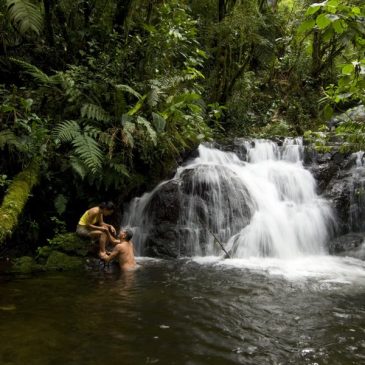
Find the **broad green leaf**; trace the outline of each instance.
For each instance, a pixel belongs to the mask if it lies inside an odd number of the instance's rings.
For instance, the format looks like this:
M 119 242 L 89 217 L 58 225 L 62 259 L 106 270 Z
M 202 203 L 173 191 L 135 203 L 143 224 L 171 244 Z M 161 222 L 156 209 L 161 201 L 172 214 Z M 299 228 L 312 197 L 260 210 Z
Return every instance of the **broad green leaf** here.
M 320 10 L 321 6 L 316 3 L 314 4 L 313 4 L 308 8 L 306 12 L 306 16 L 314 14 Z
M 303 33 L 309 30 L 313 29 L 313 28 L 315 25 L 315 20 L 313 19 L 309 19 L 311 20 L 307 20 L 303 22 L 302 22 L 298 28 L 298 32 L 301 33 Z
M 361 15 L 361 9 L 358 7 L 354 7 L 351 9 L 353 14 L 357 15 Z
M 346 75 L 350 75 L 354 72 L 354 68 L 353 64 L 347 64 L 342 67 L 342 74 Z
M 316 19 L 316 23 L 319 28 L 322 29 L 326 28 L 330 23 L 331 25 L 331 20 L 328 18 L 326 14 L 320 14 Z
M 343 29 L 342 24 L 340 20 L 337 20 L 332 23 L 333 28 L 337 34 L 342 34 L 344 31 L 344 27 Z
M 153 124 L 157 132 L 162 132 L 165 128 L 166 124 L 166 120 L 159 114 L 152 112 L 153 120 Z
M 66 208 L 68 200 L 63 194 L 58 194 L 54 201 L 54 205 L 58 214 L 60 215 L 64 213 L 66 210 Z

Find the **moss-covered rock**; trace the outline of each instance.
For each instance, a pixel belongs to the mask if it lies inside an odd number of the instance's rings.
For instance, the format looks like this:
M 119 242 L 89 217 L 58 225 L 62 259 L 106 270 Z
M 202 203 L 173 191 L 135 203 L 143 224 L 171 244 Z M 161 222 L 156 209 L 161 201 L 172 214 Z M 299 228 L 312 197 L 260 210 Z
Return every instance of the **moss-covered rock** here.
M 45 270 L 59 270 L 66 271 L 79 270 L 83 269 L 84 265 L 84 260 L 82 259 L 83 258 L 70 256 L 64 253 L 56 251 L 53 251 L 48 258 L 46 263 L 44 266 Z
M 86 256 L 93 245 L 91 241 L 81 238 L 77 234 L 73 233 L 66 233 L 62 234 L 59 234 L 52 238 L 49 242 L 50 247 L 59 251 L 72 255 L 84 257 Z
M 43 266 L 37 263 L 34 258 L 33 258 L 29 256 L 24 256 L 14 260 L 10 271 L 14 273 L 28 273 L 40 271 L 43 271 Z

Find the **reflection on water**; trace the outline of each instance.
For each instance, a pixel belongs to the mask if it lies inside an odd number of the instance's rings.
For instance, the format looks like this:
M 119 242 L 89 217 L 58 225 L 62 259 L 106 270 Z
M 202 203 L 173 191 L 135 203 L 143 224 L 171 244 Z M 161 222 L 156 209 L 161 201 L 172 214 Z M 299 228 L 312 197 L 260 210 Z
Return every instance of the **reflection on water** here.
M 354 279 L 347 275 L 345 280 L 336 280 L 327 276 L 313 274 L 287 278 L 284 268 L 272 262 L 260 268 L 237 262 L 221 262 L 204 263 L 186 259 L 176 262 L 147 260 L 142 262 L 143 268 L 127 275 L 116 272 L 95 272 L 76 275 L 58 274 L 7 279 L 0 277 L 0 365 L 44 365 L 73 364 L 77 365 L 124 364 L 205 364 L 214 365 L 237 364 L 318 364 L 341 365 L 365 363 L 365 281 L 361 275 Z M 278 272 L 270 272 L 275 267 Z

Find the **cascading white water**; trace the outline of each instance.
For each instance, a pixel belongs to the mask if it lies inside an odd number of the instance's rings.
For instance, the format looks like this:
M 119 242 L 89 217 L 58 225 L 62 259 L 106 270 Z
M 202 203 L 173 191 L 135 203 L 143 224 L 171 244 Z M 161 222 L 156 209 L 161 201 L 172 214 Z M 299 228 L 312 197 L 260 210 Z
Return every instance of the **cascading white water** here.
M 179 233 L 176 237 L 185 248 L 186 254 L 193 256 L 220 255 L 222 251 L 215 241 L 212 234 L 216 235 L 233 257 L 241 258 L 254 257 L 266 257 L 289 258 L 326 253 L 325 244 L 328 239 L 333 219 L 329 204 L 317 195 L 315 182 L 310 172 L 303 167 L 302 160 L 303 148 L 301 139 L 286 139 L 281 147 L 272 141 L 264 140 L 242 141 L 241 148 L 245 151 L 246 161 L 240 160 L 236 154 L 201 145 L 199 149 L 199 156 L 179 168 L 174 178 L 159 185 L 154 191 L 134 200 L 123 223 L 135 228 L 135 241 L 141 249 L 152 228 L 147 208 L 156 194 L 167 183 L 176 183 L 179 202 L 179 215 L 176 228 Z

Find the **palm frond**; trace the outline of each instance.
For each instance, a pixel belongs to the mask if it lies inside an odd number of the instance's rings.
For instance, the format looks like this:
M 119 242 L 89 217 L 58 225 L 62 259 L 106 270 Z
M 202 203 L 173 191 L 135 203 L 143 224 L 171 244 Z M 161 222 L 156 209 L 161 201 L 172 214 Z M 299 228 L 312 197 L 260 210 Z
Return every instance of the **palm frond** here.
M 43 19 L 40 6 L 35 5 L 32 1 L 26 0 L 7 0 L 6 2 L 8 14 L 11 21 L 16 29 L 23 35 L 30 33 L 40 34 L 43 26 Z

